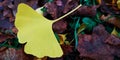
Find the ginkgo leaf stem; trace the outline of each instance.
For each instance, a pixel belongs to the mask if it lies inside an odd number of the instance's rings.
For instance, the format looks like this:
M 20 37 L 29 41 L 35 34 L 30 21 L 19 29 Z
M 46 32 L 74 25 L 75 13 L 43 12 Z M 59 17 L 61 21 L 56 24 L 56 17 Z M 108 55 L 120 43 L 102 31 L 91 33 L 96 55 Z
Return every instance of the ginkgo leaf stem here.
M 74 12 L 75 11 L 82 6 L 81 4 L 77 6 L 77 7 L 66 14 L 54 20 L 53 22 L 55 22 L 62 19 L 67 16 Z

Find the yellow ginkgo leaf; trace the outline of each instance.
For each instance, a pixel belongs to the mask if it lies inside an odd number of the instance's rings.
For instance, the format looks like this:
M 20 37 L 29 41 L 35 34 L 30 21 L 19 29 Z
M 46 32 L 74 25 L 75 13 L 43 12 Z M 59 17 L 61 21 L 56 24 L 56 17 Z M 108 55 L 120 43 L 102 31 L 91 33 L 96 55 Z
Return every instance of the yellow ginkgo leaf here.
M 120 10 L 120 0 L 117 0 L 117 5 Z
M 24 52 L 25 50 L 25 53 L 33 55 L 39 58 L 41 58 L 47 56 L 54 58 L 59 57 L 61 57 L 63 54 L 63 52 L 61 48 L 59 43 L 58 43 L 56 38 L 53 32 L 52 28 L 52 24 L 58 20 L 62 19 L 63 18 L 73 12 L 78 9 L 81 5 L 80 5 L 74 9 L 70 12 L 59 18 L 55 20 L 49 20 L 45 18 L 41 12 L 39 13 L 38 13 L 30 7 L 27 5 L 23 3 L 21 3 L 20 5 L 19 3 L 17 14 L 16 13 L 15 26 L 16 26 L 18 30 L 18 34 L 17 35 L 20 43 L 25 44 L 23 43 L 27 43 L 25 45 Z
M 61 45 L 64 44 L 64 43 L 66 39 L 66 34 L 58 34 L 60 39 L 60 43 Z
M 101 4 L 101 0 L 97 0 L 98 3 Z
M 111 33 L 113 35 L 118 36 L 118 31 L 117 33 L 115 26 L 113 30 Z
M 18 7 L 18 11 L 16 15 L 15 26 L 16 26 L 18 30 L 18 34 L 19 42 L 22 43 L 26 43 L 25 47 L 25 51 L 27 54 L 31 54 L 40 58 L 44 57 L 45 56 L 54 57 L 58 57 L 62 56 L 63 53 L 61 48 L 59 44 L 56 39 L 52 30 L 52 27 L 53 21 L 47 20 L 49 19 L 44 18 L 42 14 L 38 14 L 37 12 L 27 5 L 25 4 L 20 4 Z

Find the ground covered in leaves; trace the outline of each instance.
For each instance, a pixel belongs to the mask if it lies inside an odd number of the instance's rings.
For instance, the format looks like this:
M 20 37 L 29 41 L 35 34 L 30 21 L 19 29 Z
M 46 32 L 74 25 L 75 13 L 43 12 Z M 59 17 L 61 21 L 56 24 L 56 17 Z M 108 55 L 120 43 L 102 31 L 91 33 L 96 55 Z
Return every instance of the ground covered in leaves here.
M 49 19 L 56 19 L 62 16 L 70 11 L 76 7 L 80 4 L 82 4 L 82 7 L 81 7 L 71 14 L 64 18 L 59 21 L 55 22 L 53 25 L 53 30 L 57 39 L 61 46 L 63 50 L 64 54 L 62 57 L 58 58 L 52 58 L 46 57 L 41 60 L 120 60 L 120 0 L 0 0 L 0 60 L 35 60 L 39 59 L 35 57 L 34 56 L 25 54 L 23 51 L 24 45 L 20 44 L 19 43 L 16 35 L 18 30 L 15 28 L 14 23 L 15 19 L 15 15 L 17 11 L 17 7 L 20 2 L 25 3 L 32 7 L 34 9 L 44 6 L 44 7 L 45 8 L 41 9 L 44 13 L 44 16 Z

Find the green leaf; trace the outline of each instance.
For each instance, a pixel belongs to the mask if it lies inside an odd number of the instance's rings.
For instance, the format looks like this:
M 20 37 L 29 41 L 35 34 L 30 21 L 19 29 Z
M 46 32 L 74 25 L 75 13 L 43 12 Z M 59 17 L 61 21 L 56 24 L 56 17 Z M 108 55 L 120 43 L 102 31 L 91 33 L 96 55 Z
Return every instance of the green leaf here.
M 21 47 L 18 41 L 18 38 L 14 38 L 8 41 L 12 42 L 10 43 L 12 44 L 8 47 L 13 48 L 17 49 Z
M 48 8 L 44 7 L 40 9 L 42 12 L 46 12 L 48 10 L 46 9 Z
M 70 23 L 71 28 L 74 29 L 74 36 L 75 44 L 75 48 L 77 48 L 78 44 L 78 28 L 80 25 L 79 21 L 80 23 L 80 17 L 72 17 L 73 21 L 74 22 Z
M 19 44 L 19 43 L 17 38 L 12 38 L 14 39 L 7 39 L 2 43 L 0 43 L 0 49 L 1 47 L 5 47 L 18 49 L 22 46 Z M 10 41 L 11 44 L 9 44 Z
M 85 16 L 82 20 L 83 23 L 87 25 L 86 29 L 88 29 L 88 31 L 92 30 L 95 25 L 96 27 L 96 22 L 95 22 L 90 18 L 86 17 Z
M 53 0 L 47 0 L 47 2 L 53 2 Z
M 2 43 L 0 43 L 0 48 L 6 45 L 8 41 L 7 39 L 6 41 L 5 41 Z
M 77 17 L 77 21 L 75 23 L 74 32 L 75 44 L 75 48 L 77 48 L 78 44 L 78 37 L 77 30 L 80 24 L 79 21 L 80 21 L 80 17 Z
M 84 0 L 85 4 L 84 2 L 84 5 L 91 6 L 92 5 L 92 1 L 90 0 Z
M 99 11 L 98 10 L 95 17 L 93 17 L 94 21 L 98 23 L 102 23 L 102 22 L 99 17 L 103 14 Z

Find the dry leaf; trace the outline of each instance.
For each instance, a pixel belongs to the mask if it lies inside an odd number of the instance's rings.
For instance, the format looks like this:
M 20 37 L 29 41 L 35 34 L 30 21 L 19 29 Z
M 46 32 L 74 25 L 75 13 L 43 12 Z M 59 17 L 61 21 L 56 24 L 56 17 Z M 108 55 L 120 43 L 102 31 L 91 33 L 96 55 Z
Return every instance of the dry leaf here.
M 8 48 L 8 49 L 3 50 L 5 51 L 0 51 L 0 57 L 1 55 L 0 60 L 33 60 L 34 57 L 26 54 L 23 52 L 23 48 L 18 50 L 12 48 Z
M 92 17 L 96 15 L 97 11 L 96 11 L 99 6 L 100 5 L 96 6 L 82 6 L 82 7 L 78 9 L 76 13 L 79 15 L 86 16 L 91 16 Z
M 119 28 L 120 28 L 120 18 L 116 17 L 113 16 L 113 17 L 110 15 L 104 16 L 106 15 L 103 15 L 99 18 L 102 20 L 112 24 Z
M 119 47 L 120 43 L 120 39 L 115 37 L 115 36 L 109 34 L 105 29 L 103 25 L 100 25 L 96 26 L 93 30 L 93 31 L 91 35 L 83 34 L 84 35 L 80 34 L 79 37 L 79 43 L 78 50 L 80 53 L 80 57 L 84 57 L 89 58 L 96 60 L 114 60 L 114 56 L 120 56 L 120 51 L 119 53 L 120 48 Z
M 67 22 L 63 20 L 59 20 L 61 21 L 58 21 L 54 23 L 53 24 L 52 29 L 53 27 L 53 31 L 59 34 L 59 33 L 63 33 L 67 28 Z

